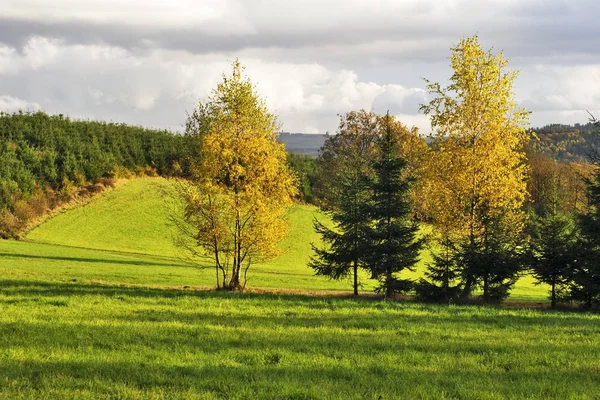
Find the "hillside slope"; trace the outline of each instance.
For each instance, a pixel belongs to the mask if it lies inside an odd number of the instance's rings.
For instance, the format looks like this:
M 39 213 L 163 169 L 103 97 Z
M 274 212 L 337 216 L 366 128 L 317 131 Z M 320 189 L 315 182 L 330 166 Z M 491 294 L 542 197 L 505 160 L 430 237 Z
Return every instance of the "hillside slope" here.
M 162 178 L 146 178 L 128 181 L 117 188 L 103 193 L 86 205 L 69 210 L 54 217 L 27 234 L 26 239 L 40 243 L 55 244 L 94 249 L 122 251 L 165 256 L 176 256 L 179 250 L 174 247 L 172 237 L 176 233 L 168 221 L 168 208 L 174 197 L 174 183 Z
M 189 264 L 182 251 L 173 244 L 173 236 L 177 234 L 176 229 L 169 223 L 169 213 L 176 207 L 175 182 L 160 178 L 143 178 L 125 182 L 113 190 L 102 193 L 84 206 L 69 210 L 50 219 L 30 232 L 26 237 L 27 243 L 0 241 L 0 270 L 3 266 L 3 260 L 10 260 L 12 270 L 23 268 L 17 276 L 34 274 L 36 279 L 65 280 L 82 279 L 96 282 L 183 286 L 214 286 L 214 271 L 208 261 L 199 263 L 207 268 L 199 271 L 198 264 Z M 263 264 L 258 264 L 250 268 L 248 286 L 253 287 L 313 290 L 347 290 L 351 288 L 349 281 L 334 281 L 321 277 L 315 277 L 313 271 L 307 266 L 311 253 L 311 242 L 318 242 L 319 238 L 312 228 L 313 218 L 327 218 L 314 207 L 306 205 L 297 205 L 289 211 L 288 218 L 290 229 L 287 237 L 279 244 L 282 254 L 275 259 Z M 375 282 L 365 280 L 364 291 L 371 291 Z M 101 257 L 106 257 L 107 263 L 98 263 Z
M 181 256 L 182 250 L 174 245 L 173 239 L 178 233 L 176 229 L 169 221 L 169 215 L 178 206 L 176 196 L 175 182 L 162 178 L 145 178 L 127 181 L 114 190 L 105 192 L 86 205 L 67 211 L 52 218 L 29 233 L 25 239 L 38 243 L 161 256 L 175 258 Z M 311 251 L 310 243 L 319 240 L 312 227 L 312 221 L 315 216 L 321 215 L 315 207 L 303 205 L 296 205 L 287 216 L 290 227 L 289 235 L 280 245 L 282 255 L 268 265 L 272 269 L 300 270 L 305 272 Z
M 189 264 L 179 248 L 174 245 L 172 239 L 176 232 L 169 222 L 168 215 L 176 203 L 174 182 L 161 178 L 146 178 L 127 181 L 113 190 L 103 193 L 84 206 L 69 210 L 52 218 L 26 235 L 27 243 L 0 241 L 0 270 L 16 279 L 31 277 L 37 280 L 102 282 L 107 283 L 178 286 L 214 286 L 214 270 L 208 261 L 200 264 L 207 268 L 199 270 L 197 264 Z M 312 226 L 314 218 L 327 218 L 313 206 L 297 205 L 288 214 L 290 230 L 286 239 L 279 244 L 282 254 L 277 258 L 266 263 L 254 265 L 249 272 L 248 287 L 311 290 L 351 290 L 350 280 L 332 281 L 323 277 L 316 277 L 307 264 L 312 253 L 311 243 L 320 241 Z M 546 298 L 546 286 L 535 286 L 531 277 L 527 276 L 521 279 L 512 292 L 511 299 L 540 301 Z M 425 251 L 417 271 L 403 275 L 416 280 L 421 276 L 430 257 L 429 252 Z M 363 293 L 371 292 L 377 282 L 362 274 Z

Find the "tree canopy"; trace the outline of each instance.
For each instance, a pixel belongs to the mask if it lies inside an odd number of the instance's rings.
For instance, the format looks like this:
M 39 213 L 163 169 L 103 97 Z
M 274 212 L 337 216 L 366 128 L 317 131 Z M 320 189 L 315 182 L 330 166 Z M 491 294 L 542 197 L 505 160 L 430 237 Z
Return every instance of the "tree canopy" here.
M 484 296 L 488 297 L 488 263 L 482 262 L 489 257 L 490 244 L 497 242 L 490 235 L 508 240 L 521 232 L 524 222 L 523 205 L 526 194 L 526 171 L 524 147 L 528 140 L 526 128 L 528 117 L 526 110 L 516 107 L 513 90 L 514 81 L 517 75 L 515 71 L 506 71 L 507 62 L 502 53 L 495 54 L 482 48 L 476 36 L 461 40 L 452 50 L 450 61 L 453 72 L 448 87 L 427 81 L 429 91 L 433 98 L 429 103 L 422 106 L 422 111 L 431 117 L 431 123 L 434 130 L 431 155 L 429 159 L 426 195 L 429 213 L 441 236 L 463 242 L 462 272 L 465 294 L 469 294 L 477 283 L 484 284 Z
M 232 75 L 223 75 L 223 80 L 212 93 L 207 102 L 201 103 L 188 120 L 186 134 L 194 139 L 198 155 L 192 162 L 192 181 L 184 192 L 186 220 L 195 227 L 194 238 L 196 243 L 214 262 L 217 275 L 217 287 L 233 290 L 244 289 L 247 279 L 247 272 L 252 264 L 277 254 L 276 243 L 285 236 L 287 224 L 284 219 L 286 207 L 291 204 L 292 196 L 296 193 L 294 177 L 289 170 L 283 145 L 276 141 L 278 128 L 276 116 L 268 111 L 265 103 L 258 95 L 251 81 L 243 75 L 243 68 L 237 60 L 233 63 Z

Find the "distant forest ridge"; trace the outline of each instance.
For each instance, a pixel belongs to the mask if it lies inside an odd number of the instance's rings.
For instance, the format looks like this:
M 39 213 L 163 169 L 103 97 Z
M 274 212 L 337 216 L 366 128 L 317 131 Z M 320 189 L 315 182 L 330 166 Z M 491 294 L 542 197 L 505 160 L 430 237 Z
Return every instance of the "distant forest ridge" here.
M 589 160 L 589 156 L 600 149 L 600 137 L 595 126 L 591 123 L 570 125 L 562 124 L 550 124 L 542 127 L 529 129 L 538 136 L 532 140 L 531 144 L 534 149 L 547 156 L 562 162 L 584 162 Z M 317 156 L 326 139 L 327 135 L 321 134 L 289 133 L 283 131 L 279 136 L 279 140 L 284 143 L 288 152 L 294 154 L 303 154 Z
M 539 128 L 532 128 L 531 131 L 536 133 L 538 140 L 532 140 L 532 147 L 536 150 L 547 156 L 563 162 L 584 162 L 589 161 L 590 156 L 598 152 L 600 148 L 600 135 L 597 128 L 592 122 L 585 124 L 566 125 L 564 124 L 552 124 Z

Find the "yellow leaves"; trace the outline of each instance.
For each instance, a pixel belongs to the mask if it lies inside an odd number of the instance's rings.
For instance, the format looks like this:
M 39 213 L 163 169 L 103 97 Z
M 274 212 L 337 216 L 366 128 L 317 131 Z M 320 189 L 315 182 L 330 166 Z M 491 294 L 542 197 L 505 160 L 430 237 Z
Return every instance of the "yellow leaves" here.
M 242 264 L 276 255 L 276 243 L 283 238 L 287 229 L 283 216 L 285 209 L 291 202 L 296 190 L 294 175 L 288 170 L 284 146 L 276 142 L 278 125 L 275 116 L 268 111 L 263 100 L 258 97 L 251 82 L 242 75 L 243 68 L 237 60 L 233 64 L 232 76 L 224 76 L 223 81 L 213 92 L 208 102 L 191 115 L 187 125 L 189 134 L 197 137 L 199 158 L 193 161 L 194 184 L 203 200 L 199 202 L 196 214 L 199 234 L 203 238 L 198 243 L 219 248 L 221 253 L 214 256 L 232 260 L 231 278 L 238 275 Z
M 438 84 L 429 84 L 430 93 L 436 96 L 429 104 L 422 107 L 423 111 L 432 116 L 432 125 L 436 130 L 433 146 L 435 150 L 428 159 L 426 178 L 429 182 L 425 185 L 426 189 L 427 208 L 435 222 L 446 231 L 451 230 L 463 235 L 482 223 L 482 218 L 501 214 L 506 216 L 506 222 L 517 226 L 522 218 L 521 208 L 525 198 L 526 188 L 525 184 L 524 147 L 528 139 L 525 129 L 528 113 L 520 108 L 516 110 L 512 88 L 516 72 L 504 72 L 507 62 L 502 53 L 496 55 L 482 48 L 475 37 L 463 39 L 453 50 L 450 63 L 454 71 L 447 89 Z

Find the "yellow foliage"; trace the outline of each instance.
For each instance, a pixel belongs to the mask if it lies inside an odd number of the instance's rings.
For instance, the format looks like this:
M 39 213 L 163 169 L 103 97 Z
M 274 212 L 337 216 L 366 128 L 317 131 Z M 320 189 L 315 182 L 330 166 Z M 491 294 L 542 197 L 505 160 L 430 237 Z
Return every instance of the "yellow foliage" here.
M 512 86 L 517 75 L 514 71 L 504 72 L 507 62 L 502 53 L 496 54 L 483 50 L 475 36 L 463 40 L 453 49 L 450 63 L 454 72 L 447 88 L 442 88 L 440 84 L 428 82 L 428 89 L 435 97 L 429 104 L 422 107 L 423 112 L 431 116 L 432 127 L 436 130 L 433 137 L 433 149 L 427 161 L 426 187 L 427 211 L 444 235 L 477 235 L 483 228 L 483 220 L 502 216 L 503 223 L 516 233 L 522 228 L 524 218 L 522 207 L 525 200 L 527 167 L 524 162 L 524 147 L 529 138 L 525 128 L 528 122 L 528 111 L 516 108 Z
M 245 286 L 245 273 L 252 263 L 277 255 L 276 244 L 286 235 L 287 225 L 283 217 L 287 207 L 291 202 L 296 189 L 294 177 L 287 167 L 284 145 L 276 142 L 278 127 L 276 117 L 268 111 L 263 100 L 258 97 L 251 82 L 242 76 L 243 69 L 237 60 L 233 64 L 233 75 L 224 77 L 205 104 L 201 104 L 187 122 L 187 133 L 196 139 L 199 157 L 193 163 L 193 186 L 188 190 L 186 215 L 197 227 L 197 244 L 212 254 L 217 271 L 221 271 L 223 287 L 236 290 Z

